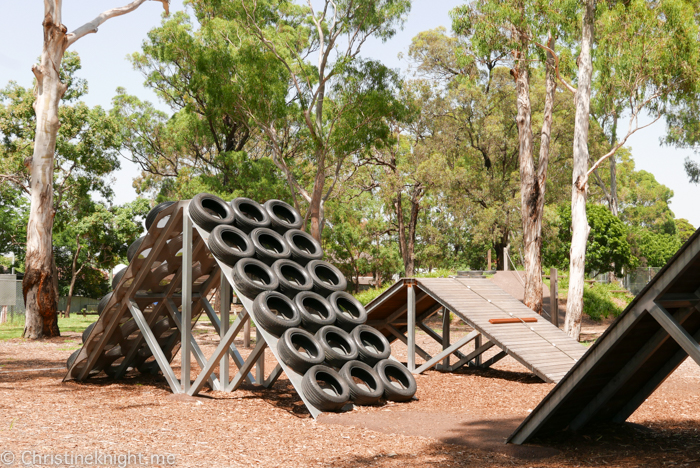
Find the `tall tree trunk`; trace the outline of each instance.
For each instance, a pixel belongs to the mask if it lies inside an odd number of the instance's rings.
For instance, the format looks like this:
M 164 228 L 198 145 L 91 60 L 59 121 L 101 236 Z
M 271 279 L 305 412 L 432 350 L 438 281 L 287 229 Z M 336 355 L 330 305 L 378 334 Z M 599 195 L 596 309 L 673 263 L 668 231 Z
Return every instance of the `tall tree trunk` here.
M 69 318 L 70 314 L 71 305 L 74 288 L 77 276 L 83 267 L 76 271 L 78 257 L 82 248 L 80 241 L 80 237 L 76 236 L 77 245 L 77 249 L 74 255 L 72 263 L 71 272 L 71 281 L 67 298 L 67 303 L 66 308 L 64 314 L 64 318 Z
M 323 226 L 321 211 L 321 207 L 325 178 L 325 162 L 322 154 L 322 150 L 318 150 L 317 155 L 318 167 L 313 186 L 311 200 L 309 206 L 309 211 L 308 216 L 310 223 L 310 234 L 321 243 L 321 238 Z
M 518 129 L 519 145 L 519 163 L 521 186 L 521 211 L 523 227 L 523 239 L 525 246 L 525 304 L 540 314 L 542 305 L 541 268 L 539 260 L 537 208 L 539 204 L 540 190 L 535 174 L 533 152 L 533 137 L 531 125 L 531 110 L 529 72 L 526 54 L 528 38 L 524 38 L 522 48 L 517 57 L 516 68 L 511 72 L 515 78 L 517 98 L 517 114 L 516 121 Z
M 541 314 L 542 310 L 543 296 L 541 275 L 542 271 L 541 251 L 542 243 L 542 223 L 544 206 L 553 114 L 554 96 L 556 89 L 555 61 L 553 55 L 548 52 L 547 56 L 545 104 L 544 108 L 539 157 L 536 174 L 534 168 L 534 160 L 531 148 L 529 161 L 521 161 L 521 209 L 523 228 L 525 274 L 525 281 L 524 304 Z M 548 47 L 553 50 L 554 46 L 554 38 L 550 35 L 548 43 Z
M 613 154 L 610 158 L 610 207 L 611 211 L 614 216 L 618 217 L 619 213 L 619 209 L 617 193 L 616 164 L 616 156 Z M 617 142 L 617 113 L 615 113 L 611 137 L 611 146 L 614 146 Z
M 23 294 L 26 306 L 26 317 L 23 337 L 31 339 L 60 335 L 57 318 L 57 295 L 53 266 L 52 231 L 55 213 L 53 206 L 53 178 L 56 137 L 59 126 L 58 110 L 60 101 L 67 88 L 60 80 L 59 73 L 66 44 L 66 28 L 60 23 L 60 14 L 55 18 L 48 11 L 43 23 L 44 31 L 44 42 L 40 65 L 32 67 L 37 79 L 36 98 L 34 105 L 36 117 L 36 131 L 33 156 L 30 163 L 31 179 L 31 205 L 27 231 L 26 269 L 23 281 Z
M 409 273 L 408 262 L 409 264 L 408 249 L 405 233 L 405 224 L 403 215 L 402 196 L 401 192 L 398 192 L 394 202 L 395 214 L 397 218 L 397 225 L 399 249 L 402 260 L 404 264 L 404 277 L 409 277 L 413 275 L 413 271 L 411 266 L 411 272 Z
M 588 184 L 587 177 L 589 153 L 587 144 L 588 140 L 590 103 L 592 72 L 592 48 L 594 37 L 594 21 L 596 4 L 596 0 L 586 0 L 582 31 L 581 52 L 579 58 L 578 87 L 576 93 L 576 108 L 573 151 L 573 175 L 571 207 L 572 217 L 572 237 L 570 253 L 569 288 L 567 298 L 567 306 L 565 324 L 565 332 L 574 339 L 579 340 L 583 308 L 583 289 L 584 285 L 586 244 L 590 228 L 587 222 L 586 205 Z

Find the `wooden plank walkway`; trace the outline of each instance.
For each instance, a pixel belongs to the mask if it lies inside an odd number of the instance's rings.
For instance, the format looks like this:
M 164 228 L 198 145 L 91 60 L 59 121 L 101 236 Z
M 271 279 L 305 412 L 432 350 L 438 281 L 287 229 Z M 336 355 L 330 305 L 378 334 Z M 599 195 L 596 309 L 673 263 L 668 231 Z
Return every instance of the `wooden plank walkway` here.
M 558 382 L 585 353 L 586 348 L 486 278 L 426 278 L 417 280 L 418 287 L 423 290 L 530 370 L 544 380 L 550 382 Z M 538 318 L 537 323 L 489 324 L 489 318 L 509 318 L 513 316 Z
M 414 283 L 416 291 L 416 317 L 420 317 L 441 306 L 449 310 L 495 345 L 547 382 L 559 382 L 579 359 L 584 355 L 586 348 L 568 336 L 544 317 L 540 316 L 488 279 L 459 277 L 455 278 L 422 278 L 401 280 L 383 294 L 367 305 L 368 323 L 383 331 L 391 340 L 396 339 L 397 327 L 406 330 L 407 318 L 407 284 Z M 533 323 L 519 323 L 491 324 L 489 319 L 505 319 L 514 317 L 538 319 Z M 395 327 L 393 332 L 387 332 L 387 324 Z

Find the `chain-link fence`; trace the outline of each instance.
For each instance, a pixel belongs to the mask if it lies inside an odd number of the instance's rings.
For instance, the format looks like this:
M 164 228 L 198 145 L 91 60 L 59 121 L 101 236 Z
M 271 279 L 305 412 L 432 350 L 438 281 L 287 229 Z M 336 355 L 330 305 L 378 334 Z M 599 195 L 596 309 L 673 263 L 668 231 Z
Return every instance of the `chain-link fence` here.
M 645 268 L 638 268 L 629 272 L 624 279 L 624 287 L 630 291 L 633 295 L 637 295 L 651 280 L 661 269 L 660 267 L 647 267 Z

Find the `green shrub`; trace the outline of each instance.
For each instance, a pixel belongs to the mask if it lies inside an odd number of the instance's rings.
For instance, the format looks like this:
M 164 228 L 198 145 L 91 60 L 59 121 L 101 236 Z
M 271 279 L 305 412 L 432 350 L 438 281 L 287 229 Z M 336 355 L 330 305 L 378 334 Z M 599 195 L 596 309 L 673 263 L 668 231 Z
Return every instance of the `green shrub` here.
M 379 288 L 371 288 L 367 290 L 362 291 L 354 295 L 357 300 L 364 305 L 366 305 L 374 299 L 380 295 L 390 287 L 394 283 L 389 283 L 384 286 Z
M 610 284 L 603 284 L 597 283 L 593 285 L 585 284 L 583 298 L 583 312 L 593 320 L 598 321 L 610 317 L 616 317 L 623 311 L 627 304 L 632 300 L 633 296 L 626 293 L 612 293 L 611 291 L 621 289 L 619 285 L 614 283 Z

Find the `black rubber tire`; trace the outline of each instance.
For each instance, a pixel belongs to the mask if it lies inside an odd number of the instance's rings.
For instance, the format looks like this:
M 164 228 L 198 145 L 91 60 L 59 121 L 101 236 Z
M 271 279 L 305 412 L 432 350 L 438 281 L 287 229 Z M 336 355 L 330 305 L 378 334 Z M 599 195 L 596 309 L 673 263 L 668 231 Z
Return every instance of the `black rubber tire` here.
M 250 232 L 250 238 L 255 251 L 256 258 L 257 258 L 268 265 L 272 265 L 277 260 L 290 258 L 291 253 L 290 248 L 287 242 L 281 235 L 269 228 L 256 228 Z
M 318 330 L 315 335 L 321 346 L 325 355 L 325 363 L 330 366 L 337 368 L 341 368 L 346 362 L 358 359 L 358 351 L 356 345 L 348 333 L 337 327 L 331 325 L 325 326 Z
M 400 402 L 410 400 L 416 392 L 417 388 L 416 382 L 414 376 L 400 363 L 390 359 L 386 359 L 377 363 L 374 368 L 384 388 L 384 393 L 383 395 L 386 400 Z
M 255 249 L 249 236 L 239 229 L 232 226 L 226 226 L 220 225 L 212 230 L 208 243 L 211 253 L 229 266 L 234 266 L 239 259 L 243 258 L 249 258 L 255 256 Z
M 282 234 L 291 229 L 300 229 L 303 224 L 303 219 L 296 209 L 284 201 L 274 199 L 266 201 L 263 205 L 270 219 L 270 228 L 281 234 Z
M 375 370 L 370 366 L 365 363 L 356 360 L 347 362 L 341 369 L 339 373 L 349 386 L 350 394 L 350 399 L 357 405 L 372 405 L 378 403 L 384 392 L 384 387 Z M 355 380 L 361 381 L 361 384 Z
M 78 348 L 80 349 L 75 350 L 69 357 L 66 362 L 66 366 L 69 370 L 73 365 L 78 356 L 82 349 L 83 348 Z
M 129 263 L 131 263 L 140 249 L 140 247 L 145 237 L 146 236 L 142 236 L 137 239 L 128 247 L 127 254 L 127 258 Z
M 287 329 L 297 327 L 301 324 L 301 319 L 298 311 L 292 300 L 280 293 L 275 291 L 267 291 L 260 294 L 255 298 L 252 309 L 257 322 L 263 329 L 276 337 L 280 337 Z
M 360 325 L 352 330 L 351 335 L 358 349 L 358 359 L 373 367 L 380 361 L 389 358 L 391 354 L 391 345 L 385 336 L 375 328 L 367 325 Z
M 97 314 L 100 315 L 104 312 L 105 308 L 112 297 L 113 296 L 113 292 L 109 292 L 109 293 L 102 297 L 98 304 L 97 309 Z
M 230 205 L 220 198 L 214 195 L 206 193 L 201 193 L 194 196 L 190 202 L 188 210 L 193 222 L 203 229 L 209 232 L 219 225 L 233 225 L 235 217 Z
M 167 201 L 158 204 L 154 208 L 150 210 L 146 217 L 145 221 L 145 225 L 147 232 L 154 222 L 160 212 L 171 206 L 176 202 L 172 201 Z
M 279 291 L 291 298 L 293 298 L 302 292 L 310 291 L 313 287 L 313 283 L 307 270 L 295 262 L 289 259 L 279 259 L 272 265 L 272 269 L 279 282 Z
M 347 282 L 345 278 L 338 268 L 325 261 L 319 260 L 312 260 L 305 266 L 312 279 L 313 285 L 313 291 L 325 297 L 327 297 L 337 291 L 344 291 L 347 287 Z
M 333 325 L 337 319 L 334 311 L 329 302 L 323 296 L 310 291 L 305 292 L 301 292 L 294 297 L 294 301 L 300 314 L 302 327 L 308 331 L 314 333 L 324 326 Z
M 363 305 L 355 298 L 350 294 L 344 291 L 336 291 L 329 296 L 328 300 L 336 314 L 336 320 L 335 325 L 350 333 L 356 327 L 363 324 L 367 321 L 367 314 Z
M 81 340 L 84 345 L 87 340 L 87 339 L 94 328 L 97 322 L 93 322 L 92 324 L 88 325 L 84 331 L 82 333 Z
M 338 372 L 331 368 L 323 365 L 312 366 L 305 374 L 301 384 L 304 394 L 308 400 L 313 406 L 322 411 L 339 411 L 350 400 L 350 393 L 348 385 Z M 319 383 L 319 381 L 323 382 L 323 388 Z M 332 391 L 335 394 L 331 394 L 328 390 Z
M 277 347 L 281 361 L 293 370 L 303 375 L 307 370 L 316 365 L 322 364 L 325 358 L 324 352 L 316 338 L 310 332 L 297 328 L 290 328 L 283 333 L 278 342 Z M 304 351 L 300 351 L 303 347 Z
M 230 204 L 235 216 L 235 226 L 242 230 L 243 232 L 248 233 L 257 228 L 266 228 L 270 226 L 270 218 L 264 207 L 254 200 L 247 198 L 240 197 L 231 201 Z
M 319 260 L 323 258 L 323 252 L 321 244 L 309 234 L 303 231 L 296 229 L 286 231 L 284 237 L 288 244 L 290 249 L 291 259 L 303 266 L 307 265 L 311 260 Z
M 118 285 L 125 274 L 128 268 L 123 268 L 113 276 L 112 283 L 112 289 L 115 290 Z
M 237 289 L 248 298 L 253 299 L 261 293 L 265 291 L 273 291 L 278 288 L 279 283 L 271 268 L 259 260 L 252 258 L 245 258 L 238 261 L 233 268 L 232 276 Z

